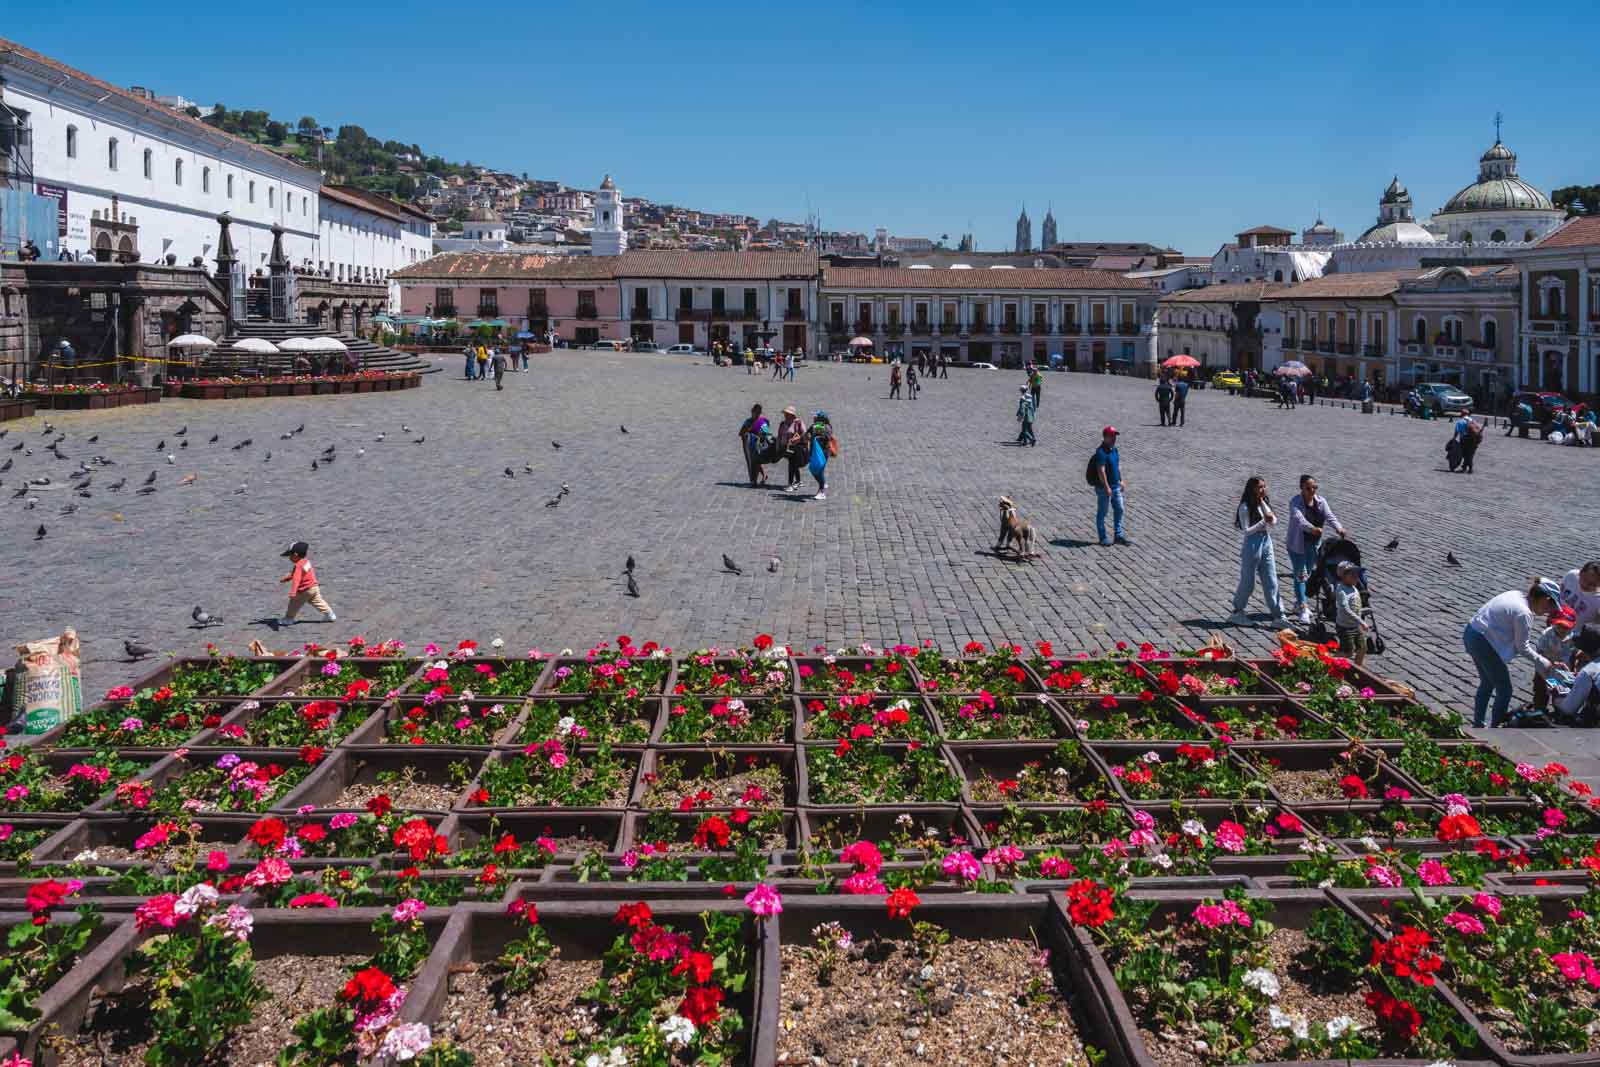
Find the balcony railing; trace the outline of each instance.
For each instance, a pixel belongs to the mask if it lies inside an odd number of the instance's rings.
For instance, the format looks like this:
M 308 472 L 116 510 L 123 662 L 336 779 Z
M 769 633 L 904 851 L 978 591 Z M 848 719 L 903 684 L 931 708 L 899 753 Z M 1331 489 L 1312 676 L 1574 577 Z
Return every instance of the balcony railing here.
M 1433 354 L 1437 359 L 1460 360 L 1460 348 L 1452 344 L 1435 344 L 1433 347 Z
M 1530 329 L 1534 332 L 1548 333 L 1563 335 L 1568 332 L 1568 323 L 1563 319 L 1558 320 L 1533 318 L 1529 320 Z
M 952 321 L 943 321 L 936 327 L 940 333 L 947 335 L 954 335 L 962 332 L 962 328 L 958 322 Z
M 651 310 L 648 306 L 636 306 L 630 310 L 630 319 L 635 321 L 648 320 L 653 318 Z
M 597 306 L 591 305 L 579 305 L 576 311 L 576 317 L 580 319 L 591 320 L 599 318 Z
M 756 306 L 747 306 L 738 310 L 737 314 L 730 317 L 746 321 L 751 321 L 758 320 L 761 316 Z
M 973 335 L 991 335 L 995 329 L 992 324 L 985 322 L 978 322 L 969 325 L 967 332 Z
M 1401 342 L 1401 349 L 1404 354 L 1410 356 L 1423 356 L 1427 355 L 1427 346 L 1424 342 L 1414 341 Z
M 875 328 L 871 321 L 864 321 L 858 320 L 851 328 L 856 334 L 869 334 L 873 332 Z
M 434 316 L 440 318 L 453 318 L 457 316 L 457 310 L 455 306 L 450 304 L 437 304 L 433 310 Z
M 933 324 L 925 320 L 921 320 L 912 322 L 910 328 L 910 332 L 914 335 L 928 335 L 934 329 Z
M 1083 332 L 1080 324 L 1074 320 L 1070 319 L 1061 324 L 1057 332 L 1061 334 L 1072 335 L 1078 335 Z
M 1331 340 L 1322 340 L 1317 343 L 1317 351 L 1324 353 L 1331 354 L 1335 351 L 1335 343 Z
M 706 322 L 710 320 L 712 312 L 708 309 L 694 308 L 686 308 L 680 306 L 674 310 L 674 320 L 680 322 Z
M 848 327 L 844 322 L 836 320 L 829 323 L 828 327 L 828 331 L 831 337 L 842 337 L 848 335 Z
M 898 322 L 893 322 L 886 325 L 885 330 L 888 336 L 892 338 L 898 338 L 904 335 L 906 331 L 906 324 Z
M 1106 323 L 1091 323 L 1088 327 L 1088 333 L 1092 335 L 1108 335 L 1111 331 L 1110 325 Z
M 1384 357 L 1386 353 L 1386 346 L 1381 343 L 1367 343 L 1363 345 L 1363 355 L 1367 357 Z
M 784 321 L 789 322 L 804 321 L 808 317 L 805 308 L 785 308 L 784 317 Z
M 1128 336 L 1134 336 L 1138 335 L 1140 328 L 1138 324 L 1133 322 L 1123 322 L 1118 325 L 1117 331 L 1119 335 Z
M 544 304 L 538 304 L 534 305 L 529 305 L 526 312 L 526 317 L 531 321 L 538 320 L 540 321 L 547 320 L 549 316 L 548 310 L 548 306 Z
M 499 310 L 497 304 L 491 303 L 480 303 L 477 308 L 477 317 L 484 319 L 491 319 L 499 317 Z
M 1000 331 L 1005 334 L 1011 335 L 1020 334 L 1022 330 L 1021 324 L 1016 321 L 1008 321 L 1001 324 Z
M 1029 324 L 1029 332 L 1037 334 L 1047 334 L 1052 332 L 1047 321 L 1041 320 L 1036 320 Z
M 1356 346 L 1355 342 L 1340 342 L 1337 346 L 1338 353 L 1344 355 L 1354 355 Z

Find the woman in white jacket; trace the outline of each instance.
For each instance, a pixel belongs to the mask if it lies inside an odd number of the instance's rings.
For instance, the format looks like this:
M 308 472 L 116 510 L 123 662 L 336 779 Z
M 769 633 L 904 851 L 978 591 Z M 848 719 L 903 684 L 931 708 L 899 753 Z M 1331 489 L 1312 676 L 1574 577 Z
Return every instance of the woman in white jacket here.
M 1253 476 L 1248 479 L 1235 515 L 1235 525 L 1244 535 L 1241 551 L 1240 577 L 1233 600 L 1231 622 L 1240 626 L 1252 625 L 1252 621 L 1244 612 L 1258 576 L 1272 625 L 1281 625 L 1285 621 L 1280 601 L 1272 534 L 1277 519 L 1271 508 L 1264 479 Z
M 1527 591 L 1511 590 L 1494 597 L 1481 607 L 1464 629 L 1463 642 L 1478 671 L 1479 681 L 1474 703 L 1473 726 L 1483 728 L 1490 695 L 1494 696 L 1494 708 L 1487 725 L 1494 727 L 1503 725 L 1512 695 L 1512 681 L 1509 670 L 1510 662 L 1520 655 L 1528 656 L 1540 669 L 1547 669 L 1550 663 L 1538 650 L 1531 629 L 1535 616 L 1547 616 L 1560 605 L 1560 588 L 1552 580 L 1538 577 Z

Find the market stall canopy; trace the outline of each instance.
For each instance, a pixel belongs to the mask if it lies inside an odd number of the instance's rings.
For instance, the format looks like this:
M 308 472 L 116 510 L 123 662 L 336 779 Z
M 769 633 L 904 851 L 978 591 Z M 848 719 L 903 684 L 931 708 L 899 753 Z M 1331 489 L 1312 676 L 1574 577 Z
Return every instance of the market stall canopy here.
M 212 348 L 216 346 L 216 342 L 209 338 L 202 335 L 192 334 L 183 334 L 167 342 L 167 346 L 173 348 Z
M 237 351 L 261 354 L 267 354 L 279 352 L 279 348 L 267 339 L 258 337 L 246 337 L 234 343 L 231 347 Z
M 327 336 L 323 336 L 311 339 L 308 351 L 327 352 L 344 352 L 348 350 L 346 345 L 335 338 Z
M 863 336 L 859 336 L 852 339 L 848 343 L 850 347 L 871 347 L 873 344 L 872 340 Z
M 317 351 L 313 339 L 299 336 L 292 336 L 278 343 L 278 350 L 286 352 L 300 352 Z

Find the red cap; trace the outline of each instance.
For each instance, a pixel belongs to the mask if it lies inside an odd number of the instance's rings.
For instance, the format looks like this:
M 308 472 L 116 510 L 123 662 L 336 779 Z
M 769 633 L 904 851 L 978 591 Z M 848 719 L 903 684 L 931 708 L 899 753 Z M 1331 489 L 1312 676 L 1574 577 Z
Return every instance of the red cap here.
M 1119 435 L 1119 431 L 1113 426 L 1107 426 L 1102 431 L 1103 435 Z
M 1570 628 L 1576 625 L 1576 613 L 1571 607 L 1561 606 L 1549 616 L 1549 624 Z

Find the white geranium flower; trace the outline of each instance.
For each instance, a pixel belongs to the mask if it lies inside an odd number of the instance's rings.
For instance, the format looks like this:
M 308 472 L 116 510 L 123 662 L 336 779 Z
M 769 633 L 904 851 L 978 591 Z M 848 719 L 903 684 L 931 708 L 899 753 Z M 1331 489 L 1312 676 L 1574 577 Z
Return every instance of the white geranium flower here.
M 565 734 L 570 732 L 576 724 L 575 718 L 571 716 L 564 716 L 557 722 L 557 732 L 561 734 Z
M 1268 968 L 1256 968 L 1246 972 L 1242 977 L 1241 981 L 1244 986 L 1255 990 L 1270 999 L 1276 999 L 1280 993 L 1280 982 Z
M 1278 1005 L 1274 1004 L 1269 1007 L 1268 1021 L 1271 1027 L 1276 1030 L 1287 1030 L 1292 1026 L 1293 1021 L 1289 1014 L 1283 1011 Z
M 1428 1064 L 1427 1067 L 1456 1067 L 1455 1062 L 1448 1060 L 1439 1060 Z
M 1206 769 L 1213 769 L 1217 765 L 1215 759 L 1208 758 L 1202 762 L 1202 767 Z
M 1299 1041 L 1305 1041 L 1309 1039 L 1309 1022 L 1303 1014 L 1293 1013 L 1291 1032 L 1294 1038 Z
M 585 1060 L 585 1067 L 627 1067 L 628 1061 L 625 1051 L 620 1047 L 612 1047 L 604 1058 L 598 1053 L 591 1053 Z
M 1361 838 L 1360 841 L 1366 851 L 1375 853 L 1381 851 L 1380 845 L 1376 839 L 1370 834 Z
M 1180 828 L 1186 836 L 1204 839 L 1207 832 L 1203 823 L 1196 819 L 1186 819 L 1182 824 Z
M 505 643 L 503 639 L 499 637 L 495 637 L 490 643 L 492 648 L 498 650 L 502 649 Z
M 1153 863 L 1164 869 L 1170 869 L 1173 864 L 1172 858 L 1167 853 L 1161 853 L 1151 857 Z
M 1161 757 L 1155 750 L 1149 750 L 1141 756 L 1141 760 L 1147 764 L 1156 764 L 1161 762 Z
M 693 1039 L 696 1032 L 695 1024 L 682 1015 L 674 1014 L 664 1021 L 660 1027 L 664 1042 L 671 1048 L 685 1048 Z
M 1356 1022 L 1349 1016 L 1341 1015 L 1328 1020 L 1325 1027 L 1327 1036 L 1330 1040 L 1336 1040 L 1346 1033 L 1356 1029 Z
M 574 651 L 570 648 L 563 648 L 559 654 L 562 657 L 571 657 Z

